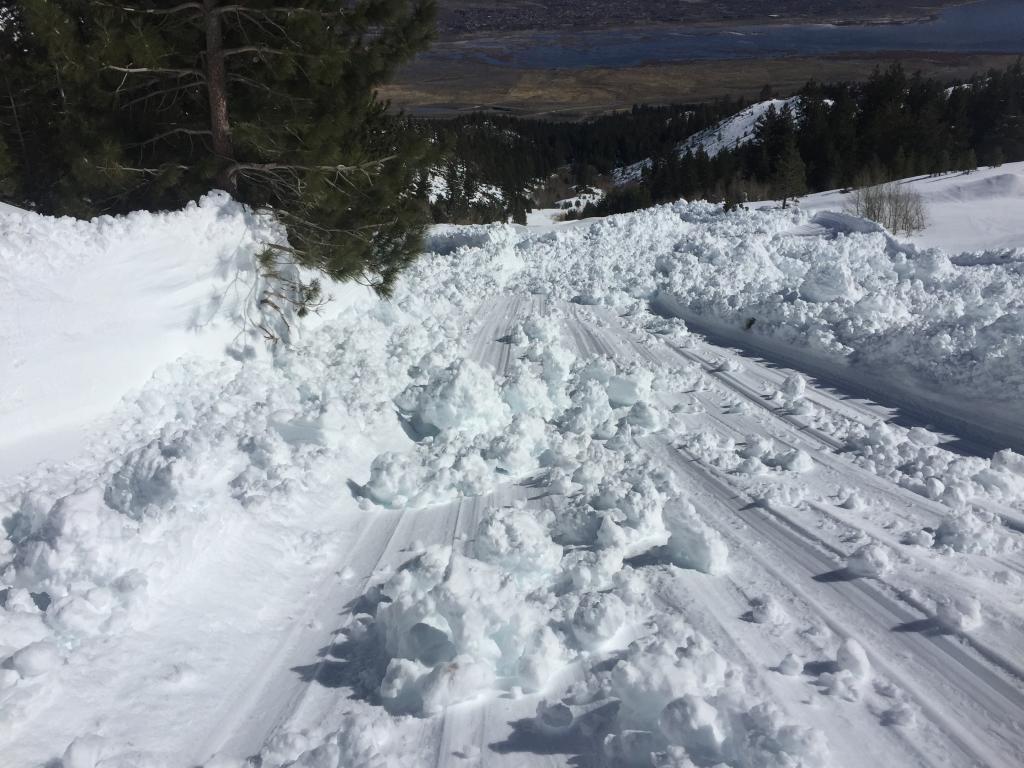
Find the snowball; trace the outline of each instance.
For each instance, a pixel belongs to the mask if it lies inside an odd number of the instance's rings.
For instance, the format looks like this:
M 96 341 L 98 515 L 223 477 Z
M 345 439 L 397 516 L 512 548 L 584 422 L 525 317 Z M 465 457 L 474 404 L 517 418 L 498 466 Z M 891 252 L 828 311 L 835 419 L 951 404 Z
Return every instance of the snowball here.
M 779 601 L 768 595 L 751 600 L 751 617 L 754 623 L 781 626 L 788 623 L 789 618 L 784 608 Z
M 794 449 L 782 455 L 777 461 L 779 465 L 787 470 L 798 473 L 805 473 L 811 471 L 815 465 L 813 459 L 804 451 L 800 449 Z
M 804 668 L 804 662 L 799 656 L 793 653 L 788 653 L 778 665 L 778 671 L 782 674 L 788 676 L 795 676 L 800 674 Z
M 504 399 L 514 413 L 534 415 L 546 419 L 551 419 L 556 411 L 556 406 L 550 395 L 548 384 L 527 364 L 517 360 L 507 375 L 502 390 Z
M 522 475 L 537 468 L 539 458 L 547 447 L 547 438 L 544 421 L 537 417 L 517 414 L 509 427 L 492 440 L 485 453 L 486 458 L 495 462 L 497 467 L 512 475 Z
M 865 504 L 861 493 L 856 490 L 850 490 L 845 493 L 844 497 L 837 506 L 850 510 L 858 510 L 864 508 Z
M 866 653 L 861 645 L 852 638 L 847 638 L 841 644 L 837 652 L 836 663 L 839 670 L 846 671 L 850 673 L 857 682 L 864 682 L 869 680 L 872 674 L 872 668 Z
M 774 450 L 774 440 L 769 437 L 757 434 L 750 434 L 745 437 L 744 446 L 739 452 L 740 456 L 746 458 L 760 458 L 773 452 Z
M 889 551 L 884 547 L 876 543 L 868 543 L 857 550 L 846 560 L 846 569 L 852 575 L 860 577 L 881 577 L 891 572 L 893 568 Z
M 980 602 L 976 597 L 970 596 L 955 598 L 947 598 L 937 603 L 936 608 L 936 618 L 942 627 L 955 632 L 969 632 L 982 626 L 983 621 Z
M 627 422 L 631 425 L 640 429 L 648 431 L 655 431 L 661 428 L 662 423 L 661 416 L 658 410 L 645 401 L 640 401 L 633 405 L 626 417 Z

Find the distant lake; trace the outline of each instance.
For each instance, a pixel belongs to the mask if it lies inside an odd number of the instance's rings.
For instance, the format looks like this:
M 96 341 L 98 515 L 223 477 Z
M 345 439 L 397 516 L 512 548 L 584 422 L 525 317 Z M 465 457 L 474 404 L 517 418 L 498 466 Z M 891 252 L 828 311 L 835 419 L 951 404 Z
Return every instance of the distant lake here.
M 977 3 L 940 10 L 933 19 L 912 23 L 831 25 L 806 23 L 785 24 L 732 25 L 727 27 L 670 26 L 573 32 L 529 32 L 440 44 L 421 56 L 421 60 L 469 60 L 507 67 L 540 69 L 606 67 L 630 67 L 649 63 L 814 56 L 870 52 L 903 51 L 962 53 L 1024 53 L 1024 0 L 983 0 Z

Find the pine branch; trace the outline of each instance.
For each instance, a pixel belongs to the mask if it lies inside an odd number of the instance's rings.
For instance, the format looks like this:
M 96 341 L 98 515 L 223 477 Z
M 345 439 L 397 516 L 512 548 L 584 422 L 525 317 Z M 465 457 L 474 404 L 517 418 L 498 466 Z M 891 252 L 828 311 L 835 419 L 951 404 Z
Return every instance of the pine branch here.
M 397 155 L 391 155 L 383 158 L 356 165 L 311 165 L 280 163 L 236 163 L 230 166 L 227 171 L 230 176 L 253 174 L 279 172 L 301 173 L 306 172 L 324 172 L 342 175 L 360 172 L 368 175 L 368 171 L 397 158 Z
M 135 98 L 123 103 L 122 107 L 126 108 L 148 101 L 153 98 L 164 96 L 197 87 L 205 84 L 205 78 L 186 83 L 177 85 L 170 87 L 157 90 Z
M 154 74 L 174 74 L 179 76 L 186 75 L 193 75 L 205 79 L 205 75 L 202 70 L 194 68 L 130 67 L 123 67 L 112 65 L 106 65 L 104 69 L 121 72 L 127 74 L 151 73 Z
M 180 164 L 166 164 L 160 167 L 155 168 L 151 168 L 127 166 L 119 163 L 112 166 L 98 166 L 102 169 L 107 170 L 115 170 L 134 173 L 150 175 L 157 175 L 169 169 L 184 170 L 191 170 L 191 166 Z
M 266 47 L 266 46 L 251 45 L 234 48 L 225 48 L 222 54 L 226 57 L 248 53 L 253 53 L 279 55 L 288 55 L 295 52 Z
M 121 4 L 111 3 L 99 3 L 99 5 L 118 9 L 126 12 L 153 15 L 173 15 L 188 10 L 202 12 L 203 8 L 202 4 L 198 2 L 185 2 L 173 7 L 165 9 L 150 9 L 127 6 Z
M 197 135 L 209 136 L 213 133 L 208 129 L 174 128 L 152 137 L 132 146 L 140 147 L 155 143 L 171 136 L 178 135 L 198 136 Z

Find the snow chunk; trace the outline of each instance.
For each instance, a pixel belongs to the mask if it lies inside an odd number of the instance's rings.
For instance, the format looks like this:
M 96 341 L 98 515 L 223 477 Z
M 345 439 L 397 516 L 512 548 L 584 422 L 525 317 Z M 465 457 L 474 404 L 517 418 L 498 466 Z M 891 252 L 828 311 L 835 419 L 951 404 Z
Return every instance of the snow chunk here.
M 799 656 L 793 653 L 788 653 L 778 666 L 778 671 L 782 674 L 788 676 L 795 676 L 800 674 L 804 668 L 804 662 Z
M 62 661 L 62 656 L 56 644 L 49 641 L 37 641 L 15 652 L 10 658 L 9 662 L 12 668 L 23 678 L 37 677 L 45 674 L 60 665 Z
M 839 670 L 850 672 L 858 682 L 864 682 L 870 679 L 872 672 L 872 668 L 866 653 L 861 645 L 852 638 L 847 638 L 842 643 L 837 652 L 836 663 Z
M 857 550 L 846 560 L 846 569 L 851 575 L 859 577 L 881 577 L 891 572 L 893 568 L 890 554 L 888 549 L 876 543 L 868 543 Z
M 1001 520 L 993 513 L 981 510 L 964 510 L 959 512 L 954 512 L 939 525 L 935 532 L 935 546 L 948 548 L 957 552 L 986 555 L 1006 554 L 1019 547 L 1019 540 L 1003 526 Z
M 691 503 L 683 502 L 667 512 L 665 521 L 670 532 L 668 549 L 675 564 L 684 568 L 691 568 L 713 575 L 720 575 L 726 572 L 728 565 L 729 551 L 724 539 L 719 532 L 707 525 L 699 516 Z
M 756 623 L 777 626 L 783 626 L 789 622 L 789 616 L 780 602 L 775 598 L 769 595 L 765 595 L 751 600 L 750 618 Z
M 957 632 L 968 632 L 978 628 L 983 624 L 980 601 L 975 597 L 969 596 L 954 598 L 947 598 L 939 602 L 936 606 L 936 618 L 940 625 L 949 630 Z
M 500 396 L 493 376 L 470 359 L 463 358 L 450 366 L 433 378 L 420 392 L 416 404 L 415 415 L 421 424 L 442 432 L 457 431 L 472 436 L 497 430 L 509 422 L 511 417 L 510 409 Z
M 503 570 L 525 587 L 536 587 L 551 580 L 560 563 L 562 556 L 562 547 L 551 540 L 546 525 L 531 512 L 521 507 L 512 507 L 493 511 L 482 518 L 476 535 L 474 551 L 477 558 Z

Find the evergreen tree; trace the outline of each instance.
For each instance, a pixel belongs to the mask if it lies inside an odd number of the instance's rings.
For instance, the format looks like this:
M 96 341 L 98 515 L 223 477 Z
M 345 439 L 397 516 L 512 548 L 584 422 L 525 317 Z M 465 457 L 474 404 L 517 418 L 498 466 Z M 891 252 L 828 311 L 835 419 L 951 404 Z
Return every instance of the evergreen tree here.
M 16 191 L 16 181 L 13 161 L 2 136 L 0 136 L 0 195 L 10 198 L 14 198 Z
M 428 42 L 433 30 L 435 0 L 304 0 L 200 0 L 85 3 L 81 0 L 22 0 L 29 37 L 67 86 L 57 84 L 71 130 L 61 132 L 79 137 L 53 201 L 43 200 L 53 212 L 118 212 L 140 207 L 176 207 L 216 186 L 255 206 L 272 207 L 288 229 L 292 258 L 335 279 L 367 278 L 384 293 L 417 251 L 427 212 L 412 192 L 415 176 L 427 148 L 375 98 L 375 88 Z
M 807 192 L 806 179 L 806 169 L 794 139 L 791 138 L 786 144 L 778 161 L 772 181 L 773 194 L 778 199 L 782 200 L 783 208 L 787 208 L 789 199 L 799 196 Z

